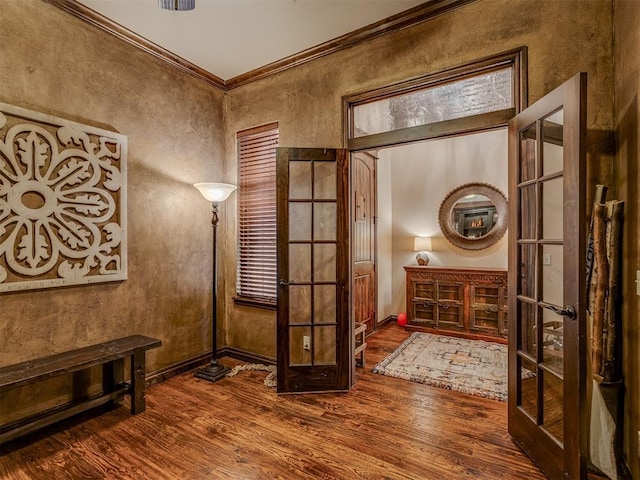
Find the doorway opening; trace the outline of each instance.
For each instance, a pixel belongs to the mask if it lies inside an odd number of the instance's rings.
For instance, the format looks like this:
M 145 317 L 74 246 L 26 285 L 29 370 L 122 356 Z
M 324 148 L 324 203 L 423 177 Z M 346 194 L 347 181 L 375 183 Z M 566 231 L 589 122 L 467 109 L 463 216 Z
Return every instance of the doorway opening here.
M 407 303 L 407 287 L 405 266 L 416 266 L 415 237 L 427 237 L 431 239 L 432 250 L 428 254 L 430 267 L 483 268 L 507 270 L 507 236 L 502 237 L 496 244 L 484 249 L 468 250 L 452 245 L 441 233 L 439 225 L 439 208 L 448 193 L 461 185 L 475 182 L 489 184 L 503 192 L 507 191 L 507 128 L 500 128 L 495 130 L 393 146 L 373 151 L 353 153 L 351 158 L 352 186 L 351 198 L 354 203 L 354 220 L 352 226 L 353 283 L 354 322 L 368 324 L 367 332 L 375 330 L 390 321 L 395 321 L 399 313 L 407 314 L 409 326 L 429 326 L 433 324 L 411 314 L 411 292 Z M 369 188 L 375 195 L 371 229 L 366 229 L 372 240 L 363 234 L 368 212 L 362 209 L 366 203 L 363 188 L 366 184 L 362 170 L 363 157 L 373 159 L 373 170 L 375 174 L 375 188 Z M 365 282 L 363 261 L 370 246 L 374 250 L 366 269 L 372 273 Z M 367 308 L 365 295 L 376 295 Z M 463 333 L 460 328 L 453 328 L 453 335 Z M 490 334 L 491 325 L 487 325 L 483 332 Z M 438 326 L 446 333 L 446 322 Z M 501 331 L 500 338 L 505 338 L 507 332 Z M 496 333 L 498 316 L 495 311 Z M 464 317 L 465 312 L 460 309 L 459 314 Z
M 505 237 L 481 252 L 451 246 L 440 233 L 439 208 L 446 196 L 465 183 L 487 184 L 501 193 L 507 190 L 507 159 L 508 153 L 506 127 L 509 120 L 526 105 L 526 48 L 520 48 L 451 68 L 344 98 L 345 124 L 345 140 L 350 152 L 351 254 L 351 319 L 355 326 L 366 325 L 368 333 L 400 314 L 407 314 L 412 325 L 425 320 L 430 328 L 448 324 L 457 334 L 500 333 L 506 335 L 506 311 L 494 302 L 496 328 L 488 326 L 484 315 L 470 306 L 473 287 L 470 283 L 453 285 L 451 291 L 439 292 L 437 279 L 417 296 L 419 303 L 414 302 L 411 286 L 405 279 L 405 266 L 415 264 L 414 243 L 428 238 L 426 245 L 434 246 L 432 265 L 454 265 L 461 267 L 487 266 L 486 252 L 490 255 L 489 267 L 502 269 L 504 282 L 492 294 L 506 304 L 506 287 L 507 241 Z M 484 217 L 478 217 L 470 227 L 474 230 L 465 241 L 483 235 L 477 227 Z M 363 172 L 374 177 L 373 187 L 364 187 L 370 184 Z M 376 197 L 373 201 L 367 198 L 369 191 Z M 482 136 L 488 136 L 489 141 L 481 142 Z M 395 194 L 392 187 L 395 183 L 399 186 Z

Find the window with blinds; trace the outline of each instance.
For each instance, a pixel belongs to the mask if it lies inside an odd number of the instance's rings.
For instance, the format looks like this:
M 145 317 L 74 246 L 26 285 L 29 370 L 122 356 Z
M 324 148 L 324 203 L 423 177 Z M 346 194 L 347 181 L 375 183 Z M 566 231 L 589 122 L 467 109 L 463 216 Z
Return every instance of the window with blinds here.
M 276 300 L 276 149 L 278 145 L 278 123 L 273 123 L 237 133 L 237 148 L 239 160 L 238 221 L 238 253 L 237 296 L 236 301 L 275 306 Z

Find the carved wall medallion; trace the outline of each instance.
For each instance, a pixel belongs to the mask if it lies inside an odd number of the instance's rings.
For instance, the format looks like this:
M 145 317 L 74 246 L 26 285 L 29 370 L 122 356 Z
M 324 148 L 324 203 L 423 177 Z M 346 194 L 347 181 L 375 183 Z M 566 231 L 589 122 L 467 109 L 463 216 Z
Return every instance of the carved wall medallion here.
M 117 133 L 0 103 L 0 292 L 35 289 L 122 280 L 127 277 L 126 234 L 126 163 L 127 137 Z

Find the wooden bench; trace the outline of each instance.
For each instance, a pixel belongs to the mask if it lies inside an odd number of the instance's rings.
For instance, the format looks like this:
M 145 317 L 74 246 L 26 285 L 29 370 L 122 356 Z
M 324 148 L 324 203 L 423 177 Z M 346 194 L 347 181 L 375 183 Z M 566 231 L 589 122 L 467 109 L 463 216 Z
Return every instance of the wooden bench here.
M 140 335 L 136 335 L 118 339 L 9 366 L 0 368 L 0 394 L 14 388 L 22 387 L 52 378 L 102 365 L 102 392 L 98 395 L 83 398 L 64 405 L 0 427 L 0 444 L 4 443 L 87 410 L 109 403 L 120 402 L 127 393 L 131 398 L 131 414 L 137 414 L 145 410 L 145 351 L 162 346 L 160 340 Z M 124 363 L 126 356 L 131 358 L 131 383 L 124 382 Z

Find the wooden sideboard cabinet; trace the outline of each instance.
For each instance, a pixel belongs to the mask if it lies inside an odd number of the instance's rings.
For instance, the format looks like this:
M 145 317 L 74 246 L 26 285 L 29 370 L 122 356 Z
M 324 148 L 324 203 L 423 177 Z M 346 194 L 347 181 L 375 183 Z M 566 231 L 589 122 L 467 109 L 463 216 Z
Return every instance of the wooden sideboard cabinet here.
M 406 276 L 407 328 L 411 329 L 501 342 L 506 344 L 507 332 L 507 271 L 502 269 L 437 267 L 433 266 L 405 266 Z

